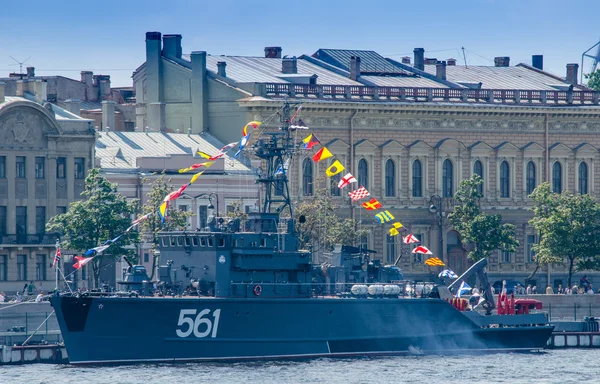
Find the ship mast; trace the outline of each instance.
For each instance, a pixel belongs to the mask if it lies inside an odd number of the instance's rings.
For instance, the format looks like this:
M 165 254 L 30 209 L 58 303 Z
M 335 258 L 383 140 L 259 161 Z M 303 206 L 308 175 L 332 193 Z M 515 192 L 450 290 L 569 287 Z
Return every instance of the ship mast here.
M 265 194 L 262 213 L 282 213 L 287 208 L 291 217 L 293 217 L 293 213 L 288 184 L 288 168 L 294 153 L 295 147 L 290 130 L 290 110 L 291 106 L 286 99 L 280 113 L 280 127 L 278 132 L 265 132 L 257 141 L 254 146 L 254 151 L 256 155 L 263 160 L 263 166 L 266 166 L 266 170 L 260 173 L 257 182 L 262 183 L 265 187 Z

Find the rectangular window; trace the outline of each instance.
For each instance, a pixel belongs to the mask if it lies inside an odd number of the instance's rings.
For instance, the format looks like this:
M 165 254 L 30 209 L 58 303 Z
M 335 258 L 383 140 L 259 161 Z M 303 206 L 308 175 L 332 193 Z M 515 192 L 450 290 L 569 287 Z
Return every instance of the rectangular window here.
M 26 243 L 27 231 L 27 207 L 23 206 L 17 206 L 16 209 L 16 228 L 17 242 L 21 244 Z
M 6 156 L 0 156 L 0 178 L 6 178 Z
M 36 254 L 36 280 L 41 281 L 46 280 L 46 255 L 42 255 L 38 254 L 37 256 Z
M 149 253 L 144 253 L 144 257 L 143 258 L 145 263 L 148 263 L 149 261 Z
M 58 157 L 56 160 L 56 175 L 57 179 L 65 179 L 66 177 L 66 158 L 64 157 Z
M 200 205 L 198 208 L 198 227 L 200 228 L 204 228 L 207 226 L 208 210 L 208 206 L 204 205 Z
M 531 263 L 534 262 L 535 253 L 536 252 L 532 249 L 533 245 L 537 243 L 537 236 L 535 235 L 527 235 L 527 262 Z
M 65 214 L 67 211 L 67 207 L 63 206 L 57 206 L 57 214 Z
M 387 255 L 386 257 L 387 263 L 392 264 L 395 262 L 396 254 L 396 245 L 395 241 L 396 237 L 394 236 L 386 235 L 386 247 Z
M 0 206 L 0 235 L 6 235 L 7 217 L 7 207 L 5 206 Z
M 502 253 L 502 263 L 511 263 L 512 261 L 512 253 L 507 251 L 501 251 Z
M 7 255 L 0 255 L 0 281 L 7 281 Z
M 360 237 L 360 242 L 359 247 L 362 249 L 360 250 L 365 250 L 369 249 L 369 236 L 367 235 Z
M 77 157 L 75 158 L 74 159 L 74 178 L 77 179 L 84 179 L 85 177 L 85 158 Z
M 17 255 L 17 280 L 26 281 L 27 279 L 27 255 L 20 254 L 22 255 Z
M 35 160 L 35 178 L 38 179 L 44 179 L 45 177 L 45 158 L 43 157 L 36 157 Z
M 413 234 L 414 237 L 420 241 L 417 243 L 413 243 L 411 247 L 411 251 L 422 243 L 423 239 L 423 235 L 421 234 Z M 415 263 L 419 263 L 423 262 L 423 255 L 419 253 L 414 253 L 413 256 L 413 262 Z
M 38 206 L 37 208 L 36 206 L 36 234 L 41 235 L 45 234 L 46 214 L 46 207 L 42 206 Z
M 22 156 L 17 156 L 16 159 L 16 178 L 26 178 L 26 157 Z
M 88 278 L 88 269 L 87 265 L 81 268 L 81 277 L 82 281 L 86 281 Z

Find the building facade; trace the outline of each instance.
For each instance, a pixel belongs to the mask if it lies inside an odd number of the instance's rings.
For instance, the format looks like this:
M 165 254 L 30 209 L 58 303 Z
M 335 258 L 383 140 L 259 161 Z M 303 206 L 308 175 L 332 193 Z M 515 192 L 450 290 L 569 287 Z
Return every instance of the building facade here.
M 182 54 L 182 36 L 148 32 L 146 36 L 146 62 L 137 69 L 133 77 L 137 91 L 137 122 L 152 131 L 187 129 L 195 133 L 208 132 L 225 142 L 239 140 L 239 129 L 249 120 L 261 120 L 268 129 L 278 127 L 277 113 L 285 99 L 302 105 L 299 117 L 362 184 L 413 233 L 458 273 L 468 269 L 467 249 L 461 242 L 460 235 L 449 226 L 446 215 L 453 209 L 453 195 L 461 181 L 476 173 L 484 179 L 484 209 L 492 213 L 501 213 L 505 221 L 515 224 L 520 245 L 515 253 L 499 252 L 490 259 L 489 273 L 494 278 L 525 279 L 536 267 L 531 246 L 537 242 L 537 235 L 529 225 L 531 201 L 527 196 L 543 181 L 550 182 L 556 192 L 569 191 L 597 196 L 600 119 L 599 94 L 577 83 L 577 64 L 567 64 L 564 78 L 543 71 L 543 57 L 534 54 L 531 64 L 523 62 L 511 67 L 509 57 L 497 57 L 494 66 L 460 66 L 453 58 L 443 61 L 425 57 L 423 48 L 414 49 L 414 58 L 390 59 L 369 51 L 319 49 L 314 54 L 283 58 L 281 47 L 266 47 L 264 57 L 212 56 L 200 51 Z M 430 278 L 433 271 L 423 265 L 423 260 L 402 249 L 401 243 L 373 222 L 372 216 L 359 206 L 351 206 L 346 196 L 336 196 L 335 187 L 332 192 L 342 208 L 340 214 L 354 217 L 372 231 L 362 243 L 378 252 L 375 256 L 387 264 L 397 262 L 408 276 L 423 279 Z M 329 164 L 307 162 L 311 153 L 300 153 L 291 167 L 292 194 L 297 201 L 313 193 L 317 187 L 329 187 L 323 171 Z M 550 266 L 550 284 L 565 283 L 566 269 L 562 263 Z M 547 273 L 536 275 L 538 287 L 547 283 Z
M 5 85 L 0 81 L 0 285 L 0 289 L 11 296 L 18 290 L 22 290 L 25 283 L 34 280 L 36 288 L 47 290 L 54 288 L 54 273 L 50 266 L 55 254 L 56 234 L 46 233 L 45 226 L 49 218 L 66 211 L 70 203 L 78 199 L 84 188 L 84 180 L 88 169 L 93 165 L 95 134 L 90 120 L 83 119 L 47 101 L 44 82 L 38 81 L 32 91 L 25 91 L 22 96 L 5 96 Z

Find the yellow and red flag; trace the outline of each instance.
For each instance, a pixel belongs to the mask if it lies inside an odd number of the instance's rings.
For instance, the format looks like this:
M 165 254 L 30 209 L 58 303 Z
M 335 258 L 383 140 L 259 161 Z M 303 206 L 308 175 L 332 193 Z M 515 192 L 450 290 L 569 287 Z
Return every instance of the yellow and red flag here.
M 436 257 L 433 257 L 426 260 L 425 260 L 424 264 L 431 266 L 445 266 L 445 262 L 444 264 L 443 261 Z M 419 248 L 418 246 L 417 248 Z
M 214 163 L 211 161 L 207 162 L 201 163 L 191 165 L 190 167 L 181 169 L 178 170 L 179 173 L 183 173 L 199 168 L 203 166 L 207 168 L 211 166 Z
M 334 155 L 325 147 L 322 147 L 319 151 L 312 156 L 313 161 L 317 163 L 325 159 L 330 158 Z
M 245 125 L 242 131 L 242 136 L 247 136 L 248 133 L 250 128 L 255 129 L 256 129 L 263 123 L 261 122 L 255 121 L 251 121 Z
M 370 210 L 375 210 L 381 208 L 382 208 L 382 204 L 375 198 L 372 198 L 370 201 L 362 203 L 362 205 L 365 209 Z

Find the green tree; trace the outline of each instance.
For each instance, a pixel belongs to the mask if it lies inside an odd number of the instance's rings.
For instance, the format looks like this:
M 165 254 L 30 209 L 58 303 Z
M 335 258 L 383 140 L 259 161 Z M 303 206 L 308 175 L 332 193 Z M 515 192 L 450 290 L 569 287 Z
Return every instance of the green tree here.
M 139 242 L 139 237 L 136 231 L 125 232 L 131 223 L 131 217 L 137 210 L 137 200 L 129 202 L 124 196 L 117 192 L 117 184 L 111 183 L 102 176 L 99 169 L 95 168 L 90 170 L 85 180 L 85 188 L 81 195 L 83 199 L 71 203 L 67 212 L 53 217 L 49 221 L 47 225 L 47 232 L 58 232 L 63 236 L 61 246 L 67 249 L 80 252 L 84 252 L 92 248 L 102 245 L 107 241 L 123 235 L 99 256 L 94 258 L 88 265 L 92 265 L 94 285 L 98 287 L 98 279 L 101 265 L 106 265 L 107 260 L 115 261 L 124 255 L 135 261 L 137 257 L 136 247 Z
M 532 248 L 536 251 L 536 261 L 542 264 L 546 264 L 554 262 L 567 262 L 569 271 L 568 280 L 568 286 L 572 286 L 572 275 L 578 270 L 600 270 L 600 239 L 598 235 L 600 231 L 600 206 L 590 195 L 575 195 L 567 192 L 560 194 L 553 194 L 549 183 L 543 183 L 535 189 L 531 196 L 534 202 L 534 216 L 529 223 L 540 233 L 540 242 Z
M 333 202 L 326 189 L 317 189 L 313 196 L 305 198 L 300 202 L 296 202 L 295 213 L 296 218 L 304 217 L 304 222 L 296 221 L 296 228 L 299 235 L 300 247 L 306 247 L 312 244 L 314 252 L 322 251 L 332 251 L 335 244 L 350 245 L 354 244 L 363 236 L 367 235 L 369 231 L 362 229 L 357 230 L 359 224 L 354 220 L 340 217 L 336 214 L 340 207 Z
M 175 205 L 172 200 L 167 216 L 163 224 L 157 212 L 166 195 L 175 190 L 174 186 L 170 184 L 170 179 L 166 179 L 164 173 L 158 178 L 153 180 L 149 178 L 143 178 L 142 183 L 152 185 L 151 190 L 146 194 L 147 200 L 143 205 L 141 215 L 152 213 L 148 218 L 139 224 L 139 230 L 143 237 L 144 241 L 151 244 L 151 252 L 153 256 L 153 263 L 150 278 L 153 281 L 158 261 L 158 254 L 154 251 L 158 250 L 159 240 L 158 234 L 162 231 L 170 231 L 185 230 L 188 223 L 188 218 L 192 216 L 192 212 L 188 212 L 174 209 Z
M 587 79 L 587 85 L 588 87 L 597 91 L 600 91 L 600 69 L 597 69 L 597 70 L 589 74 L 585 74 L 585 78 Z
M 464 244 L 472 244 L 474 248 L 467 256 L 474 261 L 489 257 L 493 251 L 500 250 L 514 252 L 519 244 L 515 237 L 514 229 L 514 225 L 507 223 L 502 223 L 502 218 L 499 214 L 491 215 L 481 212 L 480 201 L 483 196 L 480 191 L 483 181 L 478 175 L 474 175 L 469 179 L 462 181 L 454 197 L 457 203 L 449 217 L 450 222 L 453 226 L 460 234 Z

